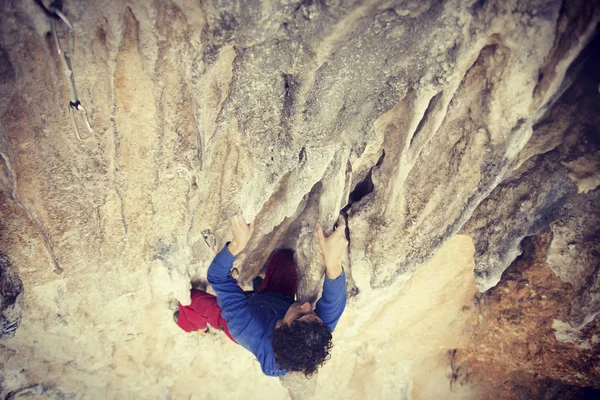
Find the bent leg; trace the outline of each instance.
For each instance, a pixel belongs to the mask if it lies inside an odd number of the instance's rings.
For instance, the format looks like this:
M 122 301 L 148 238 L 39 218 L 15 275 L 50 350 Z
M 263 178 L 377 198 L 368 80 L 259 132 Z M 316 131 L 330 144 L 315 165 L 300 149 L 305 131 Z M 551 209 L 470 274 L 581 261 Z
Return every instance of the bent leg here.
M 269 261 L 265 277 L 259 290 L 267 292 L 276 292 L 288 297 L 294 298 L 297 290 L 297 281 L 298 277 L 296 268 L 296 264 L 293 257 L 294 251 L 287 249 L 275 250 Z
M 230 334 L 226 324 L 226 320 L 221 317 L 222 310 L 218 304 L 215 296 L 201 290 L 191 289 L 191 304 L 188 306 L 184 306 L 179 303 L 179 316 L 177 322 L 178 326 L 187 332 L 198 330 L 205 330 L 208 324 L 217 329 L 222 329 L 231 340 L 237 343 Z

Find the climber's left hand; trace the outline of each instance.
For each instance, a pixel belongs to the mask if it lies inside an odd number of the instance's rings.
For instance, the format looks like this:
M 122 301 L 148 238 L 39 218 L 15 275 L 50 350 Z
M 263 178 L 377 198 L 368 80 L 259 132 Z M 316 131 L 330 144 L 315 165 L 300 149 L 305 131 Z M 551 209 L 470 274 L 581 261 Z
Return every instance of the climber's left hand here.
M 232 255 L 236 256 L 244 250 L 253 232 L 254 228 L 254 221 L 247 225 L 243 218 L 239 215 L 234 215 L 230 220 L 230 224 L 233 234 L 233 240 L 229 243 L 227 248 Z

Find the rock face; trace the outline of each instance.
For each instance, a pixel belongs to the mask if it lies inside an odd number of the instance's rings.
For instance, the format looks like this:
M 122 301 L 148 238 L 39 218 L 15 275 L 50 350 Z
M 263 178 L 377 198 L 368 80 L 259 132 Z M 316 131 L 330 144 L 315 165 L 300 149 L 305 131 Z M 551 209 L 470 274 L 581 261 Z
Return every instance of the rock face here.
M 475 245 L 475 274 L 480 291 L 493 287 L 520 252 L 521 239 L 549 226 L 555 237 L 548 250 L 548 263 L 560 278 L 576 287 L 568 319 L 579 328 L 600 312 L 598 229 L 598 73 L 592 68 L 595 45 L 574 62 L 592 38 L 600 18 L 600 7 L 594 1 L 339 1 L 242 2 L 214 0 L 60 2 L 75 29 L 75 53 L 69 54 L 81 103 L 87 110 L 95 134 L 79 143 L 69 121 L 67 80 L 50 29 L 50 18 L 36 3 L 7 0 L 0 5 L 0 211 L 1 231 L 0 251 L 8 257 L 0 266 L 2 276 L 23 284 L 23 317 L 16 336 L 2 344 L 1 395 L 26 390 L 51 396 L 160 398 L 194 391 L 190 384 L 200 363 L 217 363 L 219 350 L 231 357 L 250 358 L 241 349 L 229 350 L 216 338 L 201 343 L 170 325 L 174 299 L 188 302 L 190 284 L 201 281 L 214 254 L 229 238 L 227 218 L 238 211 L 257 226 L 248 250 L 239 260 L 242 284 L 248 285 L 275 247 L 296 248 L 300 275 L 299 298 L 313 300 L 318 296 L 323 270 L 313 235 L 315 221 L 331 226 L 342 208 L 348 212 L 351 243 L 347 260 L 348 290 L 357 309 L 409 277 L 460 231 L 471 236 Z M 276 383 L 258 375 L 250 361 L 240 361 L 234 374 L 252 376 L 263 389 L 230 393 L 252 397 L 270 389 L 276 398 L 287 393 Z M 66 26 L 58 20 L 59 38 L 66 48 Z M 86 132 L 79 115 L 75 116 L 80 131 Z
M 598 129 L 600 125 L 600 97 L 598 91 L 600 72 L 596 67 L 600 61 L 600 40 L 596 38 L 573 66 L 570 86 L 534 127 L 533 135 L 529 143 L 518 158 L 519 165 L 479 206 L 463 230 L 476 239 L 476 273 L 479 277 L 479 289 L 486 290 L 521 251 L 520 243 L 523 238 L 537 233 L 550 225 L 554 237 L 548 249 L 547 259 L 551 268 L 563 281 L 573 284 L 578 294 L 573 301 L 569 318 L 573 325 L 579 327 L 593 319 L 600 309 L 598 270 L 600 263 L 600 238 L 598 205 L 600 200 L 599 178 L 597 161 L 600 154 L 600 137 Z M 546 152 L 533 156 L 540 149 Z
M 22 308 L 22 295 L 23 285 L 16 272 L 5 255 L 0 255 L 0 340 L 14 337 L 16 330 L 20 323 Z
M 576 287 L 561 280 L 544 261 L 552 233 L 547 229 L 534 236 L 523 241 L 523 253 L 504 273 L 500 284 L 484 293 L 475 296 L 473 304 L 475 321 L 470 343 L 466 346 L 451 351 L 453 383 L 458 386 L 476 382 L 487 391 L 478 395 L 480 399 L 508 398 L 513 399 L 596 399 L 600 394 L 597 382 L 600 378 L 600 318 L 589 324 L 582 330 L 575 329 L 565 322 L 568 318 L 569 305 L 577 294 Z

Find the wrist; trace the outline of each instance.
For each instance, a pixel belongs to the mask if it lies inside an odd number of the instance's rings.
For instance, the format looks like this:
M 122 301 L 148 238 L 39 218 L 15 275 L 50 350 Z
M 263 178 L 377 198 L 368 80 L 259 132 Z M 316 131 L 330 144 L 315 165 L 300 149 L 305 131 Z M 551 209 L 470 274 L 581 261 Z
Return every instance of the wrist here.
M 326 276 L 330 279 L 335 279 L 339 277 L 342 274 L 343 270 L 341 262 L 338 265 L 338 263 L 331 265 L 326 265 Z
M 228 251 L 234 256 L 236 256 L 243 250 L 236 242 L 232 241 L 227 245 L 227 247 Z

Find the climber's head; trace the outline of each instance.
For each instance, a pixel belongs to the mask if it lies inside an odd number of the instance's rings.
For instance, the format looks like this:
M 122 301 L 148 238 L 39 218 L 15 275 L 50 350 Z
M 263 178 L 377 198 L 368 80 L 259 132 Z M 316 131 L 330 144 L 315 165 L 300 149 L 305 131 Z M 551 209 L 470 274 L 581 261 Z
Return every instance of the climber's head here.
M 277 322 L 276 328 L 271 338 L 276 360 L 284 370 L 302 372 L 308 377 L 312 374 L 329 359 L 329 350 L 333 347 L 331 331 L 314 312 L 308 302 L 302 303 L 298 302 L 291 305 L 283 319 Z

